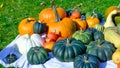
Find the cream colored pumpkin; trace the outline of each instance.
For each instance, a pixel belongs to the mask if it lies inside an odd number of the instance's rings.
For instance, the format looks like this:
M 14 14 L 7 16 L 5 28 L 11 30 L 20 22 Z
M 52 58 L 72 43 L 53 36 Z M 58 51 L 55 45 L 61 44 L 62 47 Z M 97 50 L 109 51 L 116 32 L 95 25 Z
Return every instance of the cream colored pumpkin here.
M 15 45 L 17 49 L 22 55 L 26 55 L 30 48 L 32 47 L 39 46 L 43 46 L 43 41 L 42 37 L 38 34 L 32 34 L 31 36 L 27 34 L 26 34 L 22 36 L 21 36 L 17 39 L 15 43 L 17 45 Z

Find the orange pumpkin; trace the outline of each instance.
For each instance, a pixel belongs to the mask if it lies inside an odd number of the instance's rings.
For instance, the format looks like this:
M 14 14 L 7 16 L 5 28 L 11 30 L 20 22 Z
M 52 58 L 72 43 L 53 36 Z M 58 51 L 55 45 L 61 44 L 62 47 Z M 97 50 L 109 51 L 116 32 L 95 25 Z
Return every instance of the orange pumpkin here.
M 77 31 L 78 30 L 82 28 L 82 30 L 85 30 L 87 28 L 87 24 L 86 20 L 80 19 L 73 19 L 73 20 L 76 24 Z
M 23 19 L 20 23 L 18 27 L 19 34 L 21 35 L 28 34 L 32 35 L 34 33 L 33 26 L 35 22 L 36 22 L 38 21 L 34 18 L 27 18 Z
M 117 65 L 117 68 L 120 68 L 120 61 Z
M 49 42 L 45 42 L 43 46 L 47 51 L 51 51 L 54 45 L 55 41 L 47 41 Z
M 40 21 L 43 21 L 43 23 L 48 23 L 50 21 L 54 22 L 56 19 L 55 13 L 53 12 L 55 12 L 54 9 L 55 8 L 54 4 L 54 0 L 52 2 L 52 8 L 48 8 L 44 9 L 39 13 L 39 17 Z M 57 7 L 56 9 L 60 18 L 61 19 L 65 17 L 66 17 L 66 11 L 62 8 L 61 7 Z
M 48 32 L 52 32 L 52 31 L 56 30 L 56 34 L 57 34 L 65 38 L 70 37 L 76 30 L 76 26 L 74 22 L 69 18 L 64 18 L 60 21 L 56 22 L 51 22 L 47 24 L 48 28 Z
M 88 26 L 88 28 L 94 28 L 95 25 L 100 23 L 100 20 L 98 18 L 94 17 L 89 17 L 86 19 Z
M 76 10 L 73 12 L 72 13 L 70 17 L 72 19 L 77 19 L 81 17 L 81 15 L 79 11 L 77 10 Z

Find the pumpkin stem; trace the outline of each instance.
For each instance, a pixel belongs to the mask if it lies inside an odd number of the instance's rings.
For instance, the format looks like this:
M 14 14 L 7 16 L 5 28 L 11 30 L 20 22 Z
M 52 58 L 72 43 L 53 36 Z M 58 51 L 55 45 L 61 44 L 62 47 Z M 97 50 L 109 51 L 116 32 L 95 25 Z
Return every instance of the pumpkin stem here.
M 93 12 L 93 14 L 92 18 L 96 18 L 97 17 L 97 13 L 93 10 L 92 14 Z
M 10 58 L 12 58 L 12 53 L 10 53 Z
M 98 47 L 102 46 L 100 44 L 100 39 L 98 39 Z
M 60 17 L 59 17 L 58 13 L 54 4 L 54 0 L 52 0 L 52 9 L 54 10 L 56 18 L 56 22 L 59 22 L 60 21 Z
M 27 22 L 25 23 L 28 23 L 32 21 L 35 21 L 30 18 L 27 18 Z
M 66 46 L 70 46 L 70 42 L 68 38 L 67 41 Z
M 38 52 L 38 48 L 34 48 L 34 52 Z
M 84 62 L 88 62 L 88 59 L 85 55 L 84 58 Z
M 80 26 L 80 34 L 82 34 L 83 30 Z

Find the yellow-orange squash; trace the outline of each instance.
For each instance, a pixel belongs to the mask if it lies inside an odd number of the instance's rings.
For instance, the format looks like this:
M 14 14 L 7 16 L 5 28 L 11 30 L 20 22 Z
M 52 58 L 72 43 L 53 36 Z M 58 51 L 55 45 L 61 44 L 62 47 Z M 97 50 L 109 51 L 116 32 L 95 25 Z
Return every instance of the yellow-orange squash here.
M 20 35 L 28 34 L 31 35 L 34 33 L 33 26 L 35 22 L 36 22 L 38 21 L 34 18 L 27 18 L 23 19 L 20 23 L 18 27 L 18 31 Z
M 49 21 L 53 21 L 52 22 L 56 20 L 56 18 L 54 8 L 55 8 L 54 4 L 54 0 L 52 2 L 52 8 L 46 8 L 42 10 L 39 14 L 39 18 L 41 22 L 42 21 L 44 23 L 48 23 Z M 56 9 L 60 18 L 61 19 L 65 17 L 66 17 L 66 11 L 62 8 L 60 7 L 56 7 Z
M 100 20 L 98 18 L 94 17 L 88 17 L 86 20 L 89 28 L 94 28 L 95 25 L 100 23 Z
M 113 53 L 112 58 L 113 62 L 116 64 L 120 63 L 120 48 L 119 48 Z
M 78 19 L 73 19 L 73 21 L 74 21 L 76 25 L 76 29 L 79 30 L 80 29 L 85 30 L 87 28 L 87 24 L 86 20 Z

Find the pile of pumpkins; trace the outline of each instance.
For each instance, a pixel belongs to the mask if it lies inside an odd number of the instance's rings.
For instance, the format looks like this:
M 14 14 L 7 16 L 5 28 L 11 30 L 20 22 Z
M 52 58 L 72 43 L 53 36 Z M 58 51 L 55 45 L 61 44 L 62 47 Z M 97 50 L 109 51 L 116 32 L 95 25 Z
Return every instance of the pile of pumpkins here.
M 67 11 L 60 7 L 56 7 L 54 4 L 54 0 L 52 0 L 52 7 L 50 8 L 46 8 L 39 12 L 39 20 L 38 20 L 34 18 L 26 18 L 21 21 L 18 27 L 19 35 L 21 36 L 15 41 L 17 50 L 22 54 L 22 55 L 27 56 L 28 62 L 33 65 L 33 64 L 37 65 L 38 64 L 42 64 L 49 60 L 50 58 L 48 52 L 52 52 L 53 56 L 62 62 L 74 62 L 74 68 L 85 68 L 83 67 L 90 68 L 99 68 L 100 62 L 105 62 L 112 59 L 115 64 L 120 64 L 120 25 L 116 24 L 114 24 L 113 17 L 115 18 L 118 15 L 120 15 L 120 11 L 118 7 L 114 5 L 114 9 L 110 7 L 110 8 L 107 9 L 106 13 L 106 20 L 104 24 L 105 25 L 101 25 L 101 21 L 103 20 L 103 15 L 98 12 L 94 11 L 86 13 L 85 15 L 80 12 L 76 9 L 72 9 Z

